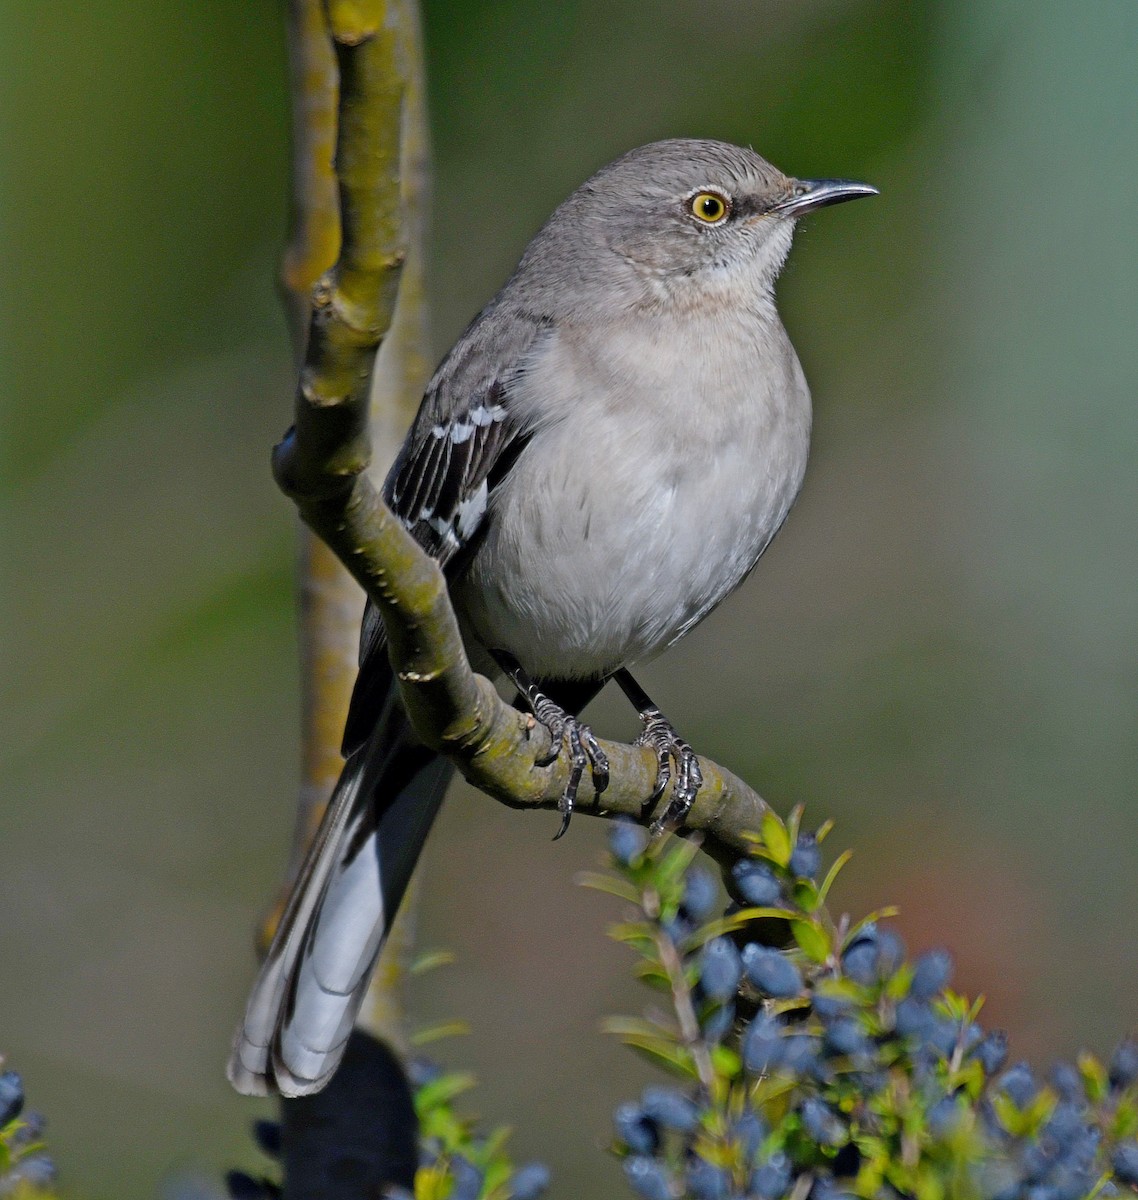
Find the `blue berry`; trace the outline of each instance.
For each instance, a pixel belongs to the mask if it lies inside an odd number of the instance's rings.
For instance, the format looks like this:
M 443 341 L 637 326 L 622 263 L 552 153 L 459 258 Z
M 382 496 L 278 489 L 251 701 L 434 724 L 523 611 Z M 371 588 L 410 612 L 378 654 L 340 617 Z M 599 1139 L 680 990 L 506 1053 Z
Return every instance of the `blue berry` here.
M 726 937 L 718 937 L 709 942 L 705 947 L 701 957 L 699 983 L 704 996 L 720 1001 L 732 1000 L 736 994 L 742 975 L 742 963 L 734 942 Z
M 611 853 L 618 864 L 627 867 L 640 858 L 647 846 L 648 834 L 644 828 L 625 818 L 621 818 L 614 822 L 609 834 L 609 844 Z
M 694 926 L 681 912 L 677 912 L 675 916 L 661 921 L 660 926 L 662 930 L 672 942 L 678 944 L 688 937 L 693 932 Z
M 614 1125 L 618 1136 L 635 1154 L 652 1155 L 658 1149 L 660 1140 L 658 1127 L 655 1121 L 648 1117 L 640 1106 L 630 1103 L 623 1103 L 614 1111 Z
M 792 874 L 800 878 L 816 879 L 821 863 L 821 852 L 814 834 L 800 834 L 789 861 L 789 867 Z
M 441 1066 L 425 1055 L 417 1055 L 409 1060 L 406 1067 L 408 1079 L 414 1089 L 418 1089 L 438 1078 L 444 1073 Z
M 1037 1087 L 1032 1072 L 1026 1063 L 1022 1062 L 1014 1065 L 1006 1071 L 999 1081 L 998 1087 L 1022 1110 L 1035 1098 Z
M 1007 1035 L 1002 1031 L 993 1031 L 985 1036 L 973 1052 L 980 1063 L 986 1075 L 992 1076 L 999 1072 L 1007 1061 L 1008 1051 L 1008 1042 Z
M 1122 1142 L 1116 1147 L 1112 1159 L 1112 1164 L 1115 1176 L 1119 1181 L 1132 1186 L 1138 1186 L 1138 1142 L 1134 1141 Z
M 663 1163 L 655 1159 L 637 1155 L 624 1159 L 623 1167 L 627 1180 L 634 1191 L 645 1200 L 672 1200 L 674 1195 L 668 1171 Z
M 757 1152 L 763 1141 L 767 1137 L 769 1130 L 764 1120 L 752 1109 L 747 1109 L 733 1125 L 732 1134 L 742 1148 L 743 1153 L 748 1159 L 753 1157 Z
M 46 1119 L 43 1114 L 33 1110 L 23 1112 L 19 1127 L 9 1135 L 9 1144 L 14 1147 L 23 1147 L 43 1139 L 46 1126 Z
M 843 1144 L 847 1139 L 847 1133 L 844 1125 L 827 1105 L 816 1097 L 806 1097 L 801 1106 L 800 1113 L 803 1127 L 809 1136 L 821 1146 L 837 1147 Z
M 929 1001 L 943 990 L 951 976 L 952 970 L 952 961 L 950 956 L 945 950 L 935 950 L 921 956 L 915 963 L 909 994 L 914 999 L 920 1001 Z
M 878 973 L 883 978 L 891 977 L 905 961 L 905 946 L 903 941 L 897 933 L 891 929 L 881 930 L 878 939 Z
M 254 1140 L 262 1151 L 268 1156 L 279 1159 L 282 1151 L 282 1128 L 279 1122 L 266 1119 L 260 1119 L 253 1122 L 253 1132 Z
M 1078 1152 L 1080 1144 L 1084 1139 L 1087 1129 L 1084 1110 L 1080 1105 L 1067 1101 L 1061 1101 L 1054 1110 L 1045 1127 L 1046 1136 L 1055 1146 L 1061 1156 Z
M 451 1200 L 477 1200 L 482 1190 L 483 1174 L 476 1166 L 462 1155 L 455 1155 L 450 1161 L 450 1170 L 453 1180 L 453 1185 L 449 1195 Z
M 22 1078 L 17 1072 L 10 1071 L 0 1074 L 0 1130 L 18 1117 L 23 1108 L 25 1100 Z
M 536 1200 L 548 1190 L 551 1182 L 551 1174 L 549 1168 L 542 1162 L 531 1162 L 517 1169 L 511 1177 L 509 1187 L 510 1200 Z
M 934 1105 L 927 1114 L 926 1123 L 928 1129 L 935 1138 L 943 1139 L 951 1135 L 960 1126 L 962 1115 L 961 1110 L 955 1096 L 945 1096 Z
M 20 1195 L 25 1194 L 17 1185 L 26 1184 L 35 1189 L 49 1189 L 57 1180 L 57 1169 L 53 1159 L 45 1153 L 37 1153 L 21 1158 L 7 1173 L 6 1178 L 0 1181 L 0 1187 L 5 1195 L 10 1194 L 4 1185 L 16 1185 L 16 1192 Z
M 731 873 L 735 893 L 749 905 L 764 907 L 777 905 L 781 900 L 781 886 L 777 878 L 767 866 L 750 859 L 740 859 L 732 867 Z
M 687 1173 L 688 1191 L 693 1200 L 729 1200 L 731 1189 L 731 1177 L 727 1171 L 699 1158 L 694 1158 L 689 1165 Z
M 870 1057 L 872 1053 L 872 1045 L 857 1021 L 849 1017 L 841 1017 L 832 1021 L 827 1025 L 824 1036 L 825 1047 L 832 1054 L 862 1059 Z
M 744 1066 L 750 1072 L 758 1074 L 774 1069 L 779 1063 L 781 1056 L 783 1039 L 781 1022 L 775 1017 L 765 1013 L 759 1013 L 751 1022 L 743 1039 L 742 1050 Z
M 797 966 L 776 949 L 749 942 L 743 949 L 742 958 L 747 977 L 755 987 L 768 996 L 779 998 L 789 998 L 797 996 L 803 991 L 803 981 Z
M 865 936 L 865 930 L 843 953 L 842 961 L 845 974 L 853 981 L 863 986 L 870 986 L 877 982 L 879 977 L 879 945 L 876 937 Z
M 1085 1090 L 1082 1078 L 1073 1066 L 1065 1062 L 1059 1062 L 1053 1066 L 1050 1077 L 1053 1088 L 1063 1100 L 1073 1103 L 1077 1103 L 1085 1099 Z
M 694 1103 L 690 1098 L 673 1088 L 658 1086 L 644 1088 L 641 1099 L 641 1106 L 647 1117 L 662 1126 L 684 1133 L 692 1131 L 698 1123 L 698 1112 Z
M 789 1157 L 781 1151 L 777 1151 L 772 1154 L 754 1170 L 750 1178 L 749 1189 L 760 1200 L 780 1200 L 789 1189 L 792 1178 L 792 1166 Z
M 927 1036 L 928 1044 L 935 1048 L 942 1057 L 949 1058 L 955 1051 L 961 1036 L 961 1028 L 953 1021 L 946 1018 L 935 1018 Z
M 697 866 L 692 866 L 685 875 L 683 896 L 681 906 L 686 916 L 696 924 L 701 924 L 710 918 L 720 906 L 720 892 L 717 880 L 709 871 Z
M 717 1043 L 726 1038 L 733 1028 L 736 1014 L 734 1004 L 728 1003 L 712 1006 L 707 1014 L 701 1018 L 701 1031 L 704 1037 L 708 1042 Z
M 828 1070 L 820 1059 L 822 1044 L 821 1039 L 808 1034 L 796 1033 L 782 1039 L 778 1066 L 785 1072 L 822 1080 L 828 1078 Z
M 1128 1039 L 1118 1046 L 1112 1056 L 1109 1067 L 1109 1081 L 1112 1088 L 1116 1090 L 1127 1088 L 1138 1079 L 1138 1042 Z
M 848 997 L 843 995 L 814 992 L 811 998 L 813 1009 L 817 1016 L 824 1021 L 828 1021 L 849 1013 L 855 1003 Z
M 898 1035 L 923 1041 L 932 1034 L 936 1025 L 936 1018 L 928 1006 L 909 997 L 898 1004 L 895 1013 L 895 1027 Z

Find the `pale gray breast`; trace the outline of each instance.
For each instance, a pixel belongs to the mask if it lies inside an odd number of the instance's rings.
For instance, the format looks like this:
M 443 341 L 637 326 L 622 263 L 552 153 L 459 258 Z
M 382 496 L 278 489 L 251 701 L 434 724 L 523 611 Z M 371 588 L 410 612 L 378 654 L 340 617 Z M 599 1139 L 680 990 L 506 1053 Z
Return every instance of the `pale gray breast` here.
M 741 314 L 625 321 L 600 329 L 560 331 L 546 339 L 511 396 L 511 410 L 534 428 L 531 440 L 494 496 L 488 532 L 456 595 L 481 640 L 512 652 L 535 676 L 595 676 L 649 657 L 685 633 L 742 581 L 783 521 L 801 484 L 808 446 L 811 404 L 798 360 L 774 314 Z

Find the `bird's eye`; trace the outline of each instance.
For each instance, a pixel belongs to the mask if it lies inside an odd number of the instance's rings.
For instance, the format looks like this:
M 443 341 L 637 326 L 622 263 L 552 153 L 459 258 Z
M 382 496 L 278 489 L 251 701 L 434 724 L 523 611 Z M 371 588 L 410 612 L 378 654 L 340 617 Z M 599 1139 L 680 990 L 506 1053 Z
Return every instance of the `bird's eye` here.
M 719 223 L 726 219 L 730 211 L 730 201 L 724 196 L 718 193 L 709 191 L 701 191 L 692 198 L 689 203 L 689 210 L 693 216 L 703 223 L 714 225 Z

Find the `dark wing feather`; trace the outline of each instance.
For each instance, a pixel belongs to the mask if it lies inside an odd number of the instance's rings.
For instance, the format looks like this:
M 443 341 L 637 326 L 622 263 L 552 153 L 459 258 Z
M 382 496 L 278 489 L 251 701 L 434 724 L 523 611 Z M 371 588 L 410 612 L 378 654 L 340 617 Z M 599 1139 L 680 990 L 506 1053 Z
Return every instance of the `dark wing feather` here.
M 387 478 L 384 490 L 385 500 L 422 547 L 445 568 L 475 538 L 487 514 L 492 488 L 524 443 L 526 434 L 510 411 L 509 386 L 533 344 L 549 325 L 541 319 L 490 309 L 477 319 L 445 360 L 430 383 L 413 426 Z M 368 738 L 391 683 L 382 622 L 370 602 L 365 609 L 360 646 L 360 667 L 346 723 L 342 749 L 347 756 Z

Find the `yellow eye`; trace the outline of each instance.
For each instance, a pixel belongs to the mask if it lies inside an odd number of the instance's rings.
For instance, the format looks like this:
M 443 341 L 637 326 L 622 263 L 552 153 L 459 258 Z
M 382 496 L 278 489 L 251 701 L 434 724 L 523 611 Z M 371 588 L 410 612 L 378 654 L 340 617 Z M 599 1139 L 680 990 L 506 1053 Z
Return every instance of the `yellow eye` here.
M 692 198 L 689 204 L 690 213 L 699 220 L 708 224 L 716 224 L 724 220 L 729 212 L 729 202 L 726 197 L 714 192 L 706 191 L 699 193 Z

